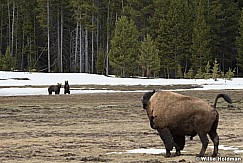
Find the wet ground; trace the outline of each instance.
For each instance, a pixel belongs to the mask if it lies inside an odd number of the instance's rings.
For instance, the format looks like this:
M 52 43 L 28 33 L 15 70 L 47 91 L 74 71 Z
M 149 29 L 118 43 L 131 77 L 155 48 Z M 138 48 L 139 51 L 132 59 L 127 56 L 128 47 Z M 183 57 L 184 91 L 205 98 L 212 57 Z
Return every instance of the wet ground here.
M 195 156 L 200 151 L 201 145 L 198 135 L 192 140 L 186 139 L 186 146 L 182 155 L 178 157 L 164 158 L 164 154 L 129 153 L 127 150 L 140 149 L 163 149 L 164 147 L 156 131 L 150 128 L 146 113 L 142 108 L 140 100 L 143 93 L 108 93 L 100 94 L 61 95 L 56 95 L 5 97 L 0 97 L 0 162 L 39 162 L 110 162 L 149 163 L 172 162 L 198 162 Z M 219 93 L 226 93 L 230 95 L 234 102 L 231 106 L 222 100 L 218 102 L 218 109 L 220 116 L 218 131 L 220 139 L 220 144 L 234 149 L 223 148 L 219 150 L 219 156 L 224 157 L 243 158 L 243 90 L 211 91 L 198 91 L 188 90 L 179 93 L 198 97 L 204 99 L 212 104 L 215 96 Z M 210 156 L 213 148 L 207 147 L 206 156 Z M 211 140 L 209 146 L 213 146 Z

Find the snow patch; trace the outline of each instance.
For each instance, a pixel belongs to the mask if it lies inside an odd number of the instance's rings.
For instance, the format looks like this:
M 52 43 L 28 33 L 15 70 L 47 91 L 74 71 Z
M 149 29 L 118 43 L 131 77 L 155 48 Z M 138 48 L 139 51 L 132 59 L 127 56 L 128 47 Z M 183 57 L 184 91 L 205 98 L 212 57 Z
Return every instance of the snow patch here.
M 19 96 L 36 95 L 48 95 L 48 89 L 46 88 L 0 88 L 0 96 Z M 84 90 L 76 89 L 78 90 L 73 89 L 75 90 L 71 90 L 71 94 L 82 94 L 99 93 L 118 93 L 125 92 L 123 93 L 130 92 L 146 92 L 141 90 L 135 91 L 125 91 L 107 90 L 98 90 L 92 89 L 88 90 Z M 60 94 L 64 94 L 64 90 L 62 88 L 60 91 Z M 53 95 L 56 93 L 52 92 Z
M 127 150 L 123 152 L 113 152 L 105 153 L 109 155 L 110 154 L 156 154 L 154 155 L 161 154 L 165 154 L 166 152 L 166 150 L 165 149 L 161 149 L 149 148 L 147 149 L 143 148 L 139 148 L 141 149 L 137 149 Z M 241 150 L 237 147 L 232 146 L 220 145 L 219 144 L 219 149 L 224 150 L 231 150 L 235 153 L 243 153 L 243 150 Z M 213 146 L 209 146 L 210 148 L 214 148 Z M 174 148 L 172 152 L 175 152 Z M 187 152 L 185 151 L 180 151 L 183 152 Z
M 233 150 L 234 153 L 243 153 L 243 150 L 241 150 L 237 147 L 233 146 L 219 145 L 218 148 L 222 150 Z M 214 148 L 214 146 L 209 146 L 210 148 Z
M 147 149 L 143 148 L 139 148 L 141 149 L 137 149 L 127 150 L 123 152 L 110 152 L 105 154 L 153 154 L 155 155 L 160 154 L 164 154 L 166 153 L 166 149 L 161 149 L 149 148 Z M 173 152 L 175 152 L 174 148 L 172 151 Z M 186 151 L 182 151 L 180 152 L 184 152 Z
M 205 89 L 209 88 L 220 89 L 226 89 L 243 88 L 243 78 L 235 78 L 231 80 L 218 79 L 218 81 L 211 79 L 206 80 L 204 79 L 166 79 L 162 78 L 154 79 L 132 78 L 118 78 L 113 76 L 109 77 L 102 75 L 91 74 L 83 73 L 40 73 L 18 72 L 10 72 L 0 71 L 0 86 L 14 86 L 37 85 L 52 85 L 58 83 L 64 84 L 64 80 L 68 80 L 70 85 L 128 85 L 171 85 L 184 84 L 203 85 Z M 13 79 L 28 79 L 30 80 L 15 80 Z
M 237 89 L 243 89 L 243 78 L 236 78 L 229 80 L 219 79 L 216 81 L 212 79 L 204 80 L 206 79 L 167 79 L 161 78 L 155 79 L 133 78 L 119 78 L 112 76 L 108 77 L 103 75 L 90 74 L 84 73 L 40 73 L 18 72 L 14 72 L 0 71 L 0 87 L 3 87 L 40 86 L 56 85 L 58 83 L 64 84 L 65 80 L 68 80 L 70 85 L 122 85 L 126 86 L 141 85 L 145 86 L 150 85 L 201 85 L 201 88 L 196 88 L 193 90 L 214 90 Z M 30 95 L 47 95 L 47 88 L 2 88 L 0 91 L 0 96 L 7 96 Z M 114 92 L 116 91 L 100 90 L 74 90 L 71 94 L 86 93 L 107 93 Z M 63 91 L 63 89 L 60 90 Z
M 125 154 L 129 153 L 136 154 L 159 154 L 166 153 L 166 150 L 164 149 L 160 149 L 150 148 L 148 149 L 143 148 L 139 149 L 127 150 L 124 152 L 110 152 L 105 154 Z

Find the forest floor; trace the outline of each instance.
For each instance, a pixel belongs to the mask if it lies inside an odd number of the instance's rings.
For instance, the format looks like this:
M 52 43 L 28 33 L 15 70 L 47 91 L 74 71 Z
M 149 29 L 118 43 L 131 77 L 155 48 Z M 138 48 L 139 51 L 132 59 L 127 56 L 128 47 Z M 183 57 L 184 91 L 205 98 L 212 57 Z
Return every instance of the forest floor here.
M 199 152 L 201 147 L 201 143 L 197 135 L 192 141 L 187 136 L 186 145 L 181 156 L 165 158 L 163 154 L 154 154 L 132 153 L 126 152 L 127 150 L 156 148 L 154 149 L 163 149 L 164 146 L 156 131 L 150 128 L 146 112 L 142 107 L 140 99 L 143 94 L 137 92 L 129 93 L 104 93 L 92 94 L 60 95 L 27 96 L 5 97 L 0 97 L 0 163 L 11 162 L 35 163 L 44 162 L 111 162 L 136 163 L 185 162 L 198 162 L 196 156 Z M 219 149 L 219 157 L 243 158 L 243 153 L 238 153 L 233 149 L 243 150 L 243 90 L 209 91 L 188 90 L 176 92 L 187 95 L 194 96 L 204 99 L 211 104 L 218 93 L 226 93 L 230 95 L 234 102 L 231 107 L 221 99 L 217 104 L 220 117 L 218 132 L 220 139 L 220 144 L 230 148 L 227 150 Z M 211 140 L 206 152 L 206 156 L 211 156 L 212 152 L 212 143 Z

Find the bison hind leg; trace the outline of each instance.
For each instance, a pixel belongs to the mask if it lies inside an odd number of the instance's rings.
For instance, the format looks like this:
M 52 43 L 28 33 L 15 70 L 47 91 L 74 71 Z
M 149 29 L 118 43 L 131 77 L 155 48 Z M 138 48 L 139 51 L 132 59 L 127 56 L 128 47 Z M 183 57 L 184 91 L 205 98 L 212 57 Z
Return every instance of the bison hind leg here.
M 212 132 L 210 131 L 209 135 L 211 139 L 213 142 L 214 146 L 214 150 L 212 156 L 212 157 L 216 157 L 218 153 L 219 138 L 219 137 L 216 131 L 214 132 Z
M 216 130 L 217 130 L 218 122 L 218 118 L 213 124 L 211 129 L 209 133 L 210 138 L 213 142 L 214 146 L 214 150 L 212 156 L 212 157 L 216 157 L 218 153 L 219 138 L 219 137 Z
M 49 96 L 50 95 L 52 94 L 52 90 L 48 89 Z
M 206 133 L 198 133 L 200 139 L 202 143 L 202 147 L 200 152 L 198 156 L 200 157 L 204 156 L 205 152 L 207 148 L 208 144 L 209 141 Z
M 167 128 L 162 129 L 158 128 L 157 130 L 159 134 L 159 135 L 164 143 L 166 149 L 166 153 L 165 157 L 170 157 L 171 155 L 170 151 L 172 150 L 175 143 L 174 143 L 172 135 L 169 129 Z

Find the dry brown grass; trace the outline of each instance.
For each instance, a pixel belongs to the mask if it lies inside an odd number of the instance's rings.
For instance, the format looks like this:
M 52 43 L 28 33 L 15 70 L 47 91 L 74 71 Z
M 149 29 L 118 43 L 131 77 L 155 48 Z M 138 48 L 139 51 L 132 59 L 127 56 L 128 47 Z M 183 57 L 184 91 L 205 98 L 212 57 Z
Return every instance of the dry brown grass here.
M 146 113 L 142 108 L 140 100 L 142 93 L 108 93 L 106 94 L 59 95 L 7 97 L 0 97 L 0 162 L 115 162 L 145 163 L 176 162 L 182 161 L 191 162 L 195 162 L 195 155 L 199 152 L 201 145 L 199 138 L 196 136 L 192 141 L 186 140 L 185 152 L 179 157 L 166 158 L 162 155 L 142 154 L 106 154 L 110 152 L 121 152 L 127 150 L 141 148 L 165 148 L 156 131 L 150 128 Z M 242 108 L 243 104 L 243 91 L 239 90 L 226 91 L 234 101 L 233 107 L 227 107 L 226 103 L 220 100 L 218 104 L 219 108 L 220 120 L 218 131 L 220 139 L 220 144 L 231 146 L 241 146 L 240 149 L 243 149 L 243 112 Z M 182 94 L 197 96 L 206 100 L 212 103 L 214 98 L 219 91 L 183 91 Z M 238 155 L 231 150 L 219 150 L 220 156 L 242 157 L 242 153 Z M 212 154 L 212 148 L 208 148 L 205 155 L 209 156 Z

